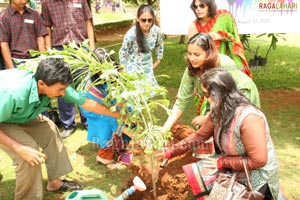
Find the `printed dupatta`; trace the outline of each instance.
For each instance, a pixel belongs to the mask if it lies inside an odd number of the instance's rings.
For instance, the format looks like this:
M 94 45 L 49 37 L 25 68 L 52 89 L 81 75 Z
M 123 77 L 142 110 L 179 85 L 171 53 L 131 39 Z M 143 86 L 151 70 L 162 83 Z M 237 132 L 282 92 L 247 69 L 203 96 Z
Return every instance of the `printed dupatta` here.
M 105 97 L 108 93 L 106 89 L 107 89 L 107 85 L 105 84 L 96 85 L 92 84 L 92 82 L 93 81 L 89 80 L 86 82 L 86 86 L 85 86 L 88 92 L 92 94 L 100 100 Z

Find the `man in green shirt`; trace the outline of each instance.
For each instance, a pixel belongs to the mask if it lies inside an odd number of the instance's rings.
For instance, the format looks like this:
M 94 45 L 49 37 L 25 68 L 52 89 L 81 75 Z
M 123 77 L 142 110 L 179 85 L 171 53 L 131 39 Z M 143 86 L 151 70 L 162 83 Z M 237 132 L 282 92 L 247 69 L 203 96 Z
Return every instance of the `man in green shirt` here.
M 112 112 L 104 106 L 90 99 L 83 97 L 70 86 L 72 82 L 72 76 L 68 64 L 61 59 L 57 58 L 47 58 L 40 62 L 35 73 L 16 69 L 12 69 L 0 71 L 0 148 L 4 150 L 12 159 L 16 167 L 16 177 L 15 200 L 43 199 L 43 188 L 41 164 L 45 163 L 48 176 L 47 191 L 68 190 L 75 190 L 83 188 L 81 184 L 72 181 L 62 180 L 58 178 L 69 173 L 73 170 L 65 148 L 59 134 L 59 130 L 53 122 L 46 117 L 39 114 L 50 108 L 50 99 L 62 96 L 66 101 L 81 105 L 85 109 L 95 113 L 107 115 L 116 118 L 120 116 L 119 112 Z

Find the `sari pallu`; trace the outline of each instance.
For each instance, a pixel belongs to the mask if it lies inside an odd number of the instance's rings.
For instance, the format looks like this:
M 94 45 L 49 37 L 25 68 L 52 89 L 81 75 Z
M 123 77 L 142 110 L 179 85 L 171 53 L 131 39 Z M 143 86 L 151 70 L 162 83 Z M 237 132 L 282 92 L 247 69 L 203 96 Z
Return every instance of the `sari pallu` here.
M 223 37 L 223 40 L 214 40 L 215 44 L 219 51 L 219 53 L 225 54 L 232 58 L 240 69 L 252 79 L 252 74 L 250 69 L 246 58 L 244 54 L 244 48 L 242 43 L 240 40 L 236 24 L 234 18 L 231 13 L 226 10 L 218 10 L 215 17 L 211 18 L 205 25 L 201 25 L 196 19 L 194 23 L 199 33 L 204 33 L 215 32 L 219 34 Z

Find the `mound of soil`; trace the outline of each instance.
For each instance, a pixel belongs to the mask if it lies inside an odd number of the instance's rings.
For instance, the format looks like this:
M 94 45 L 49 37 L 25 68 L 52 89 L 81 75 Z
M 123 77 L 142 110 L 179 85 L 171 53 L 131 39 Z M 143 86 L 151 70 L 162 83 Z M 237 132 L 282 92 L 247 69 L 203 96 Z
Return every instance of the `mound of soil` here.
M 144 182 L 147 187 L 147 190 L 142 192 L 136 192 L 128 199 L 133 200 L 141 199 L 146 200 L 181 200 L 190 198 L 193 199 L 191 191 L 182 168 L 182 166 L 195 162 L 199 159 L 193 157 L 191 150 L 185 154 L 171 159 L 165 168 L 159 168 L 158 166 L 160 163 L 153 164 L 157 167 L 149 166 L 151 162 L 151 157 L 147 158 L 146 159 L 145 165 L 135 166 L 137 165 L 130 166 L 133 176 L 127 184 L 128 186 L 132 185 L 132 181 L 135 176 L 139 176 Z M 171 130 L 173 134 L 175 142 L 181 140 L 190 134 L 195 130 L 190 127 L 185 125 L 180 122 L 174 124 Z M 152 173 L 158 173 L 158 177 L 155 185 L 156 187 L 156 196 L 153 189 Z M 135 150 L 138 152 L 134 152 L 135 156 L 139 155 L 145 157 L 145 155 L 138 151 L 141 150 Z

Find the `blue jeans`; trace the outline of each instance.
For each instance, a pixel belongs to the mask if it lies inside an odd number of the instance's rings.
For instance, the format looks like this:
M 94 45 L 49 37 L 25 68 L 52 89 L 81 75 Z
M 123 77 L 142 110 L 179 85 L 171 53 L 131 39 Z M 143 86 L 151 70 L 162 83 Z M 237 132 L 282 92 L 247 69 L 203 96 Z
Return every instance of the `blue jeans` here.
M 76 112 L 76 108 L 74 104 L 72 103 L 67 103 L 63 98 L 59 97 L 58 100 L 58 107 L 60 118 L 61 121 L 64 128 L 66 129 L 70 129 L 74 127 L 76 127 L 75 118 Z M 86 126 L 87 124 L 87 119 L 81 112 L 79 108 L 80 116 L 80 117 L 82 125 Z M 60 51 L 64 50 L 62 46 L 54 46 L 55 49 Z

